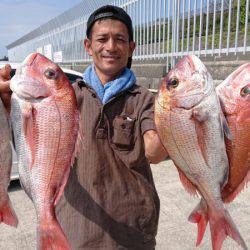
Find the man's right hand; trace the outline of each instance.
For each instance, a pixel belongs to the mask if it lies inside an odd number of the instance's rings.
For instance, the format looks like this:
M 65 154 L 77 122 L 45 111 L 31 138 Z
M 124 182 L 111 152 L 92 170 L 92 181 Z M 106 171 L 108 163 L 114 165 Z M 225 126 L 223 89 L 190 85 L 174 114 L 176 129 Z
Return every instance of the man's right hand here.
M 10 82 L 11 76 L 10 78 L 11 66 L 8 64 L 7 64 L 1 69 L 0 70 L 0 96 L 6 109 L 9 114 L 10 112 L 10 105 L 11 97 Z

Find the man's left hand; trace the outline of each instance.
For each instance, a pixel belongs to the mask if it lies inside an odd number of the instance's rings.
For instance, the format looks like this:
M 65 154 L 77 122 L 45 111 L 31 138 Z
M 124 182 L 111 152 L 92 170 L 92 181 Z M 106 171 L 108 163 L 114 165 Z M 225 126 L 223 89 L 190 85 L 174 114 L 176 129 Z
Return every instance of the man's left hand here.
M 10 78 L 11 66 L 8 64 L 7 64 L 1 69 L 0 70 L 0 96 L 6 109 L 9 114 L 10 112 L 10 105 L 11 97 L 10 82 L 11 76 Z

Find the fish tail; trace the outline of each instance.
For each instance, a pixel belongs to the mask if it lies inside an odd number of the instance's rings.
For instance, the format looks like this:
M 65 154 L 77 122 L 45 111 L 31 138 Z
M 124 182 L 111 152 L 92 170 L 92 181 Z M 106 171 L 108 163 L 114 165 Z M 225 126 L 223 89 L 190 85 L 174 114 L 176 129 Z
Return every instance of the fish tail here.
M 200 202 L 191 213 L 188 218 L 189 221 L 193 223 L 197 223 L 198 231 L 196 243 L 196 246 L 199 246 L 203 238 L 206 228 L 208 221 L 207 206 L 203 199 Z
M 62 229 L 57 220 L 51 220 L 53 221 L 45 222 L 43 221 L 42 225 L 38 228 L 38 249 L 43 250 L 69 250 L 71 249 L 68 242 L 66 237 Z
M 8 225 L 15 227 L 17 227 L 18 223 L 18 220 L 16 215 L 12 207 L 12 205 L 10 200 L 9 197 L 7 201 L 2 207 L 1 205 L 0 212 L 0 222 L 3 222 Z
M 217 213 L 213 215 L 210 210 L 209 213 L 209 217 L 210 229 L 211 233 L 213 250 L 220 250 L 222 246 L 223 242 L 226 238 L 228 236 L 235 240 L 244 250 L 247 250 L 247 247 L 237 228 L 228 212 L 225 210 L 218 211 L 215 212 Z

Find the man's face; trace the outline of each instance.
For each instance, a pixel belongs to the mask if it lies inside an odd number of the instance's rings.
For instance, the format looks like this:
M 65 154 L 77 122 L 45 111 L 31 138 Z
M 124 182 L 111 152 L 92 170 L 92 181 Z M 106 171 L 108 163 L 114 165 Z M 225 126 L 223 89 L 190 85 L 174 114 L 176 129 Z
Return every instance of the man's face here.
M 128 59 L 132 54 L 135 48 L 135 42 L 129 42 L 129 34 L 126 25 L 121 22 L 117 20 L 111 19 L 104 19 L 95 22 L 92 28 L 91 35 L 91 39 L 85 39 L 84 42 L 85 47 L 89 55 L 92 56 L 96 69 L 100 73 L 106 75 L 110 77 L 118 75 L 127 64 Z

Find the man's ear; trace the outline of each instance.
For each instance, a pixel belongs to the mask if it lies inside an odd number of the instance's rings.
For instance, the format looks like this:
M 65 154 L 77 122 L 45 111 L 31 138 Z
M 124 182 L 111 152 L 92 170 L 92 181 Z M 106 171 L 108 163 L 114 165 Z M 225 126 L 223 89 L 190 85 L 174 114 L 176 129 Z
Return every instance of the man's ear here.
M 87 38 L 85 38 L 84 41 L 84 45 L 85 49 L 87 52 L 89 56 L 93 56 L 92 55 L 91 40 Z
M 136 45 L 137 44 L 133 41 L 132 40 L 129 44 L 130 49 L 129 53 L 129 57 L 131 57 L 135 49 Z

